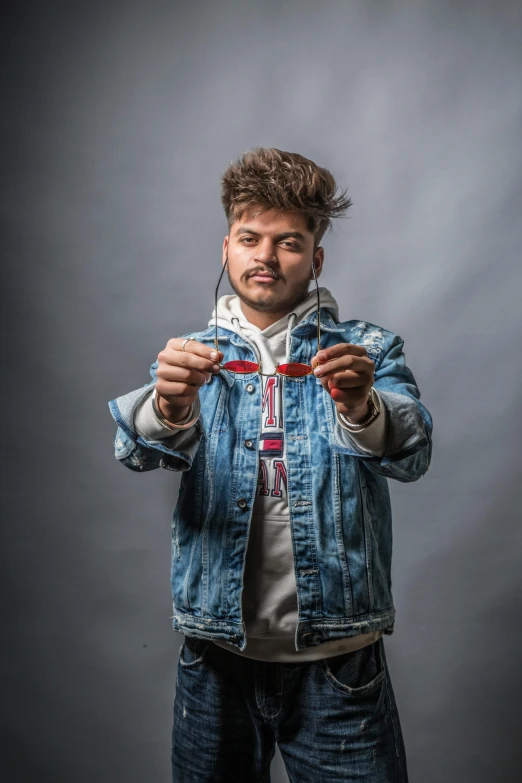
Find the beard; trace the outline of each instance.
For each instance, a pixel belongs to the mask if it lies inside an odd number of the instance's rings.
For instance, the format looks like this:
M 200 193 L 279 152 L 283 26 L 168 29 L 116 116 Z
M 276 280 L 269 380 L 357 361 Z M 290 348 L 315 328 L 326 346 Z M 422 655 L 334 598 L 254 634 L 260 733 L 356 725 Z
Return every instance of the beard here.
M 307 298 L 309 291 L 309 280 L 303 280 L 300 284 L 296 284 L 288 297 L 283 294 L 276 294 L 269 290 L 265 295 L 260 295 L 255 299 L 249 296 L 248 292 L 241 289 L 238 286 L 232 279 L 227 264 L 227 274 L 230 286 L 236 295 L 247 305 L 252 309 L 260 312 L 277 314 L 290 312 L 298 305 Z

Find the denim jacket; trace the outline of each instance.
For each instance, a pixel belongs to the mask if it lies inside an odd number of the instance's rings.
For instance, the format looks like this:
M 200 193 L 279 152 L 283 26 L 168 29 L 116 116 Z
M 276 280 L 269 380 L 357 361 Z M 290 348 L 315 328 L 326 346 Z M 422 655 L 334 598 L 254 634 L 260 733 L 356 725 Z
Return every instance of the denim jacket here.
M 335 404 L 315 375 L 283 379 L 283 416 L 287 455 L 287 485 L 299 614 L 295 638 L 296 650 L 371 631 L 393 632 L 395 613 L 391 589 L 392 523 L 388 477 L 404 482 L 417 481 L 429 468 L 432 449 L 432 417 L 422 402 L 412 371 L 406 366 L 401 336 L 365 321 L 336 322 L 328 309 L 321 309 L 321 340 L 323 349 L 341 342 L 361 344 L 375 364 L 374 385 L 389 413 L 386 451 L 381 458 L 359 448 L 337 419 Z M 171 583 L 173 604 L 173 628 L 190 636 L 224 640 L 244 651 L 247 641 L 241 603 L 245 557 L 258 476 L 258 445 L 261 423 L 261 378 L 257 373 L 234 375 L 223 370 L 199 390 L 201 414 L 194 426 L 159 441 L 147 441 L 134 430 L 134 413 L 156 382 L 157 361 L 150 366 L 151 382 L 108 403 L 116 424 L 115 457 L 127 467 L 139 473 L 160 467 L 181 472 L 181 483 L 172 521 Z M 312 314 L 292 329 L 287 361 L 308 363 L 317 351 L 317 314 Z M 257 361 L 251 347 L 238 333 L 218 327 L 219 343 L 225 362 L 234 359 Z M 214 329 L 182 335 L 213 346 Z

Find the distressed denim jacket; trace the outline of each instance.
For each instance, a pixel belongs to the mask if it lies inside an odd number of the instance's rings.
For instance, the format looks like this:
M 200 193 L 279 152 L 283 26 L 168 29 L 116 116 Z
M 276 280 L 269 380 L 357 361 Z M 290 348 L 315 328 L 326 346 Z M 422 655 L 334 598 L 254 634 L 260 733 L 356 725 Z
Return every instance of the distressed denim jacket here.
M 392 523 L 388 478 L 406 482 L 418 480 L 429 468 L 432 448 L 432 417 L 422 402 L 412 371 L 406 366 L 401 336 L 364 321 L 336 322 L 329 311 L 321 308 L 322 348 L 342 342 L 361 344 L 375 364 L 374 384 L 389 412 L 386 453 L 380 458 L 359 448 L 338 421 L 333 400 L 314 375 L 283 379 L 283 416 L 286 445 L 287 486 L 298 602 L 298 619 L 295 638 L 296 650 L 370 631 L 393 632 L 395 616 L 391 587 Z M 157 361 L 150 366 L 151 382 L 108 403 L 116 424 L 115 457 L 127 467 L 139 473 L 160 467 L 181 472 L 181 484 L 172 522 L 171 579 L 174 629 L 191 636 L 225 640 L 244 651 L 247 641 L 241 603 L 245 558 L 258 476 L 258 446 L 262 417 L 261 378 L 258 374 L 234 375 L 223 370 L 199 390 L 201 416 L 193 427 L 158 441 L 147 441 L 134 430 L 134 412 L 156 382 Z M 309 363 L 317 351 L 317 314 L 312 314 L 292 329 L 288 361 Z M 236 359 L 257 361 L 250 345 L 237 333 L 218 327 L 219 342 L 225 361 Z M 213 346 L 214 329 L 182 335 Z

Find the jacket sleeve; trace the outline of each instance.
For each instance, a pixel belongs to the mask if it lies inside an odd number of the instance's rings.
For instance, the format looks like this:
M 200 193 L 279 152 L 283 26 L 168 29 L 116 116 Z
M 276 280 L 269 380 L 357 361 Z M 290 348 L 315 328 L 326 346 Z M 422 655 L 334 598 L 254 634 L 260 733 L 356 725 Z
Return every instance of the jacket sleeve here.
M 370 456 L 351 439 L 347 431 L 342 428 L 337 419 L 334 426 L 334 443 L 341 453 L 347 453 L 362 459 L 369 470 L 375 473 L 404 482 L 416 481 L 429 469 L 432 451 L 432 416 L 420 400 L 420 393 L 411 370 L 407 367 L 403 350 L 404 342 L 400 336 L 390 332 L 390 339 L 381 354 L 374 373 L 374 385 L 388 413 L 386 440 L 386 447 L 382 456 Z
M 160 467 L 175 471 L 185 471 L 190 469 L 199 446 L 203 430 L 200 417 L 190 429 L 178 431 L 169 437 L 162 437 L 158 440 L 148 439 L 139 434 L 135 425 L 135 413 L 142 403 L 150 394 L 156 383 L 156 371 L 158 364 L 157 359 L 150 367 L 151 382 L 136 390 L 109 401 L 109 410 L 117 426 L 114 448 L 115 458 L 128 468 L 137 472 L 152 470 Z
M 386 448 L 386 440 L 388 428 L 388 411 L 376 389 L 372 387 L 372 394 L 374 402 L 378 407 L 380 412 L 374 421 L 362 430 L 358 431 L 354 431 L 348 428 L 337 411 L 336 417 L 338 422 L 344 430 L 348 432 L 350 438 L 358 448 L 371 455 L 375 455 L 380 456 L 384 455 Z

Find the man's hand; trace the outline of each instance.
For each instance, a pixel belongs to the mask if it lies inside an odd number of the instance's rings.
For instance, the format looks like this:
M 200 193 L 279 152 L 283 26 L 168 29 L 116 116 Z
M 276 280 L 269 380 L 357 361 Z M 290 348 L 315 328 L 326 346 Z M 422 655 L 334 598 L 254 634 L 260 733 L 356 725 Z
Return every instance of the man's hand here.
M 338 412 L 342 414 L 352 423 L 356 424 L 364 420 L 368 415 L 369 407 L 367 402 L 370 390 L 374 382 L 374 370 L 375 364 L 368 356 L 365 348 L 359 345 L 345 343 L 341 343 L 327 349 L 323 349 L 316 354 L 312 360 L 315 375 L 319 378 L 323 388 L 329 392 L 336 405 Z
M 219 372 L 219 362 L 223 357 L 222 351 L 216 353 L 214 349 L 204 344 L 192 339 L 186 343 L 184 352 L 181 348 L 185 338 L 171 338 L 164 349 L 158 355 L 158 367 L 156 371 L 157 380 L 155 386 L 158 396 L 158 406 L 162 414 L 169 422 L 176 423 L 186 417 L 201 387 L 210 379 L 211 375 Z

